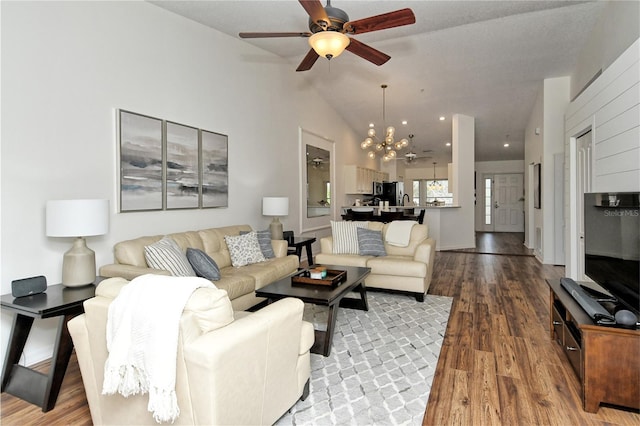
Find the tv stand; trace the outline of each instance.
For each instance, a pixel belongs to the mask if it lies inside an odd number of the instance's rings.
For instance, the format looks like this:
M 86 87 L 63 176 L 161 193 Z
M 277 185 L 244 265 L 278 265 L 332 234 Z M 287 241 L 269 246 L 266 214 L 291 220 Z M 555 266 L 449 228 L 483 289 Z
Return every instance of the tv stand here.
M 595 323 L 565 289 L 561 287 L 559 280 L 546 280 L 550 288 L 550 335 L 562 348 L 574 370 L 581 384 L 582 390 L 583 407 L 585 411 L 595 413 L 601 403 L 617 405 L 640 410 L 640 330 L 600 326 Z

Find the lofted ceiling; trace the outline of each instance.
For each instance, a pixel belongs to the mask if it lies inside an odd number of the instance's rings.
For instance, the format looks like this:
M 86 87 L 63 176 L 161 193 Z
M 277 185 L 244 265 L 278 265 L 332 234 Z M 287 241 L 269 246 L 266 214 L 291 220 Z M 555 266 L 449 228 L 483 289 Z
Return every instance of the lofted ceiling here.
M 570 75 L 576 65 L 577 58 L 604 7 L 603 1 L 376 1 L 332 0 L 331 5 L 344 11 L 354 20 L 409 7 L 415 12 L 416 24 L 358 35 L 353 37 L 391 56 L 386 64 L 378 67 L 347 51 L 330 61 L 320 57 L 310 71 L 294 72 L 309 49 L 306 38 L 242 39 L 246 42 L 279 56 L 287 63 L 294 77 L 313 85 L 364 140 L 370 122 L 375 123 L 379 134 L 382 128 L 382 84 L 386 84 L 385 124 L 395 126 L 398 139 L 414 133 L 415 153 L 430 156 L 439 163 L 450 161 L 451 149 L 444 144 L 451 141 L 451 119 L 457 113 L 475 117 L 475 161 L 520 160 L 524 159 L 524 139 L 525 129 L 544 79 Z M 151 1 L 158 6 L 237 38 L 239 32 L 277 32 L 308 31 L 308 16 L 297 0 L 251 1 L 247 0 L 211 1 Z M 257 55 L 246 60 L 271 62 L 272 58 Z

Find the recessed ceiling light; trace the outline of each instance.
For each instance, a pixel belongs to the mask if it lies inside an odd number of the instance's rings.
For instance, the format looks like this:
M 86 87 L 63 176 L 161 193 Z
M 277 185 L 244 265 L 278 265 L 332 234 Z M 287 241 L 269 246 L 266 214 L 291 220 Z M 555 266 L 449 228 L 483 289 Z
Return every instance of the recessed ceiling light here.
M 407 120 L 403 120 L 402 123 L 402 125 L 407 125 Z
M 446 146 L 451 146 L 451 142 L 446 142 Z
M 509 147 L 509 143 L 505 143 L 504 146 L 505 147 Z
M 445 119 L 445 117 L 444 116 L 440 116 L 439 119 L 440 121 L 444 121 Z

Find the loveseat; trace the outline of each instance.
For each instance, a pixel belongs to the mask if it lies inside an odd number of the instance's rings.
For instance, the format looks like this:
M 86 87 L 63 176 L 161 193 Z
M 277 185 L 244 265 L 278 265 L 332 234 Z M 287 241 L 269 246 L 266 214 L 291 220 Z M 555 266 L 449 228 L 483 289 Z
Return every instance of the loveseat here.
M 304 304 L 299 300 L 290 298 L 275 302 L 255 312 L 233 312 L 230 301 L 225 291 L 213 288 L 198 288 L 192 293 L 180 317 L 175 388 L 180 413 L 174 424 L 229 425 L 272 424 L 302 397 L 308 395 L 310 372 L 310 349 L 314 341 L 313 325 L 302 320 Z M 147 408 L 149 395 L 135 394 L 126 398 L 118 394 L 102 395 L 105 362 L 108 358 L 106 331 L 108 309 L 113 300 L 129 282 L 121 278 L 111 278 L 101 282 L 96 289 L 96 296 L 84 302 L 85 313 L 69 321 L 68 328 L 73 340 L 90 409 L 93 424 L 132 425 L 157 424 Z
M 402 292 L 415 296 L 416 300 L 422 302 L 430 286 L 433 270 L 436 242 L 428 236 L 428 226 L 424 224 L 414 224 L 411 228 L 407 246 L 403 247 L 389 244 L 386 239 L 390 223 L 368 222 L 349 222 L 376 231 L 380 231 L 385 254 L 378 256 L 335 252 L 334 235 L 327 237 L 321 238 L 321 253 L 316 255 L 315 262 L 319 264 L 366 267 L 371 268 L 371 273 L 365 278 L 365 287 Z
M 168 236 L 176 242 L 184 253 L 189 248 L 202 250 L 215 261 L 220 270 L 220 279 L 213 282 L 217 288 L 226 290 L 235 311 L 247 310 L 263 300 L 255 296 L 255 290 L 291 274 L 296 271 L 299 265 L 299 258 L 294 255 L 287 255 L 287 241 L 274 239 L 271 243 L 275 257 L 262 262 L 236 267 L 232 266 L 231 256 L 224 236 L 237 236 L 243 233 L 253 231 L 249 225 L 230 226 L 170 234 Z M 162 235 L 141 237 L 117 243 L 114 247 L 114 263 L 102 266 L 99 270 L 100 275 L 106 277 L 120 277 L 130 280 L 138 276 L 150 273 L 154 274 L 171 275 L 169 271 L 149 267 L 145 255 L 145 247 L 162 240 Z

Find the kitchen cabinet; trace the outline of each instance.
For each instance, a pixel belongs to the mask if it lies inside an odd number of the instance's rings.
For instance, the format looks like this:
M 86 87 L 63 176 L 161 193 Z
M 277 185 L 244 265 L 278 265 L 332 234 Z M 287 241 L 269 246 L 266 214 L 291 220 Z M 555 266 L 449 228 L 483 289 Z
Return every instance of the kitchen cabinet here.
M 366 168 L 354 165 L 347 165 L 344 170 L 345 192 L 347 194 L 361 194 L 366 195 L 372 193 L 372 186 L 374 181 L 381 182 L 388 179 L 388 173 L 381 172 L 376 170 Z

